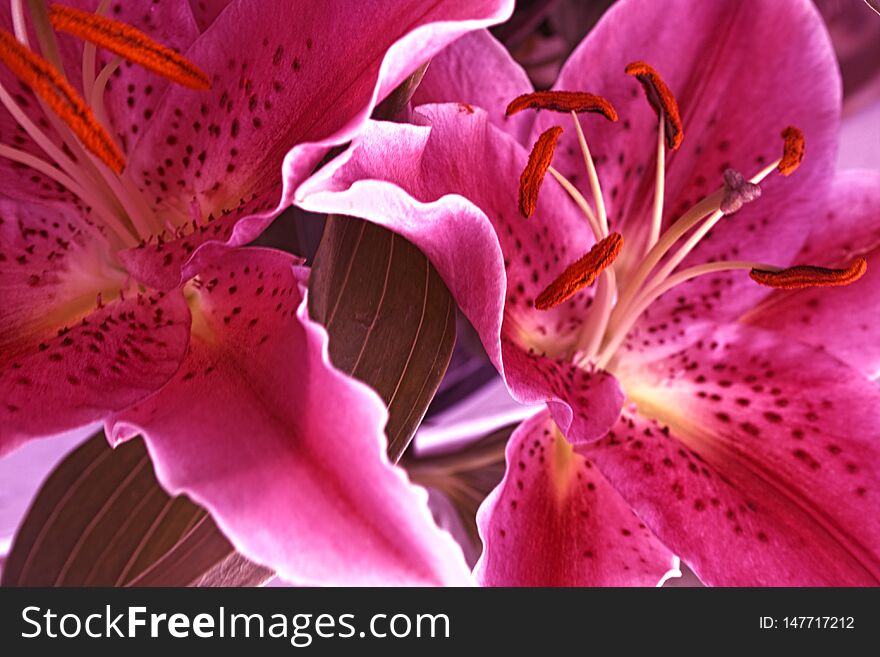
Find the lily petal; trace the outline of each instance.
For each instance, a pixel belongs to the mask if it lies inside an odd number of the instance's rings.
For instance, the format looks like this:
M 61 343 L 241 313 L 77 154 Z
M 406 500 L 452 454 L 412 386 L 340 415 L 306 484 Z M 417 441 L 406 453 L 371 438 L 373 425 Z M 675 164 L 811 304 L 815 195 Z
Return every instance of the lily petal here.
M 750 177 L 782 155 L 781 131 L 790 124 L 804 130 L 808 155 L 796 173 L 786 178 L 775 174 L 762 185 L 763 197 L 717 225 L 683 263 L 683 267 L 708 261 L 740 258 L 789 265 L 804 241 L 816 205 L 824 202 L 834 164 L 840 107 L 840 79 L 833 51 L 820 15 L 809 0 L 758 0 L 754 2 L 685 0 L 623 0 L 613 6 L 567 61 L 554 88 L 595 92 L 609 98 L 622 119 L 616 123 L 584 120 L 583 124 L 605 194 L 612 229 L 623 233 L 628 245 L 616 263 L 620 272 L 636 266 L 649 230 L 653 199 L 658 121 L 636 80 L 623 73 L 627 64 L 642 59 L 656 68 L 677 98 L 684 126 L 682 147 L 667 157 L 664 227 L 705 196 L 721 186 L 723 171 L 731 167 Z M 670 319 L 683 308 L 695 307 L 702 318 L 729 322 L 768 293 L 735 273 L 697 279 L 686 291 L 669 294 L 653 307 L 652 325 L 670 327 L 651 333 L 656 340 L 674 334 Z M 583 164 L 573 130 L 566 130 L 553 163 L 564 173 L 584 181 Z M 533 136 L 554 123 L 564 125 L 559 116 L 541 113 L 535 124 Z
M 187 349 L 190 316 L 182 294 L 154 295 L 114 301 L 88 314 L 75 324 L 48 335 L 37 345 L 10 353 L 4 350 L 0 367 L 0 456 L 30 438 L 55 433 L 97 421 L 146 397 L 164 385 L 177 370 Z
M 821 347 L 872 378 L 880 374 L 880 338 L 877 311 L 880 306 L 880 228 L 876 219 L 880 216 L 880 173 L 872 171 L 852 171 L 837 175 L 829 201 L 830 209 L 821 215 L 796 261 L 830 267 L 847 266 L 855 257 L 864 256 L 870 261 L 867 274 L 854 284 L 845 287 L 776 292 L 746 314 L 745 321 L 766 328 L 782 332 L 796 340 Z
M 125 282 L 125 275 L 103 265 L 102 252 L 109 247 L 106 238 L 85 222 L 82 214 L 64 203 L 20 203 L 0 197 L 0 289 L 3 301 L 3 313 L 0 317 L 0 350 L 4 360 L 19 352 L 33 349 L 47 337 L 55 336 L 56 331 L 80 319 L 95 307 L 98 295 L 103 292 L 114 299 Z
M 328 165 L 301 189 L 298 205 L 310 211 L 355 215 L 394 229 L 418 246 L 429 258 L 480 335 L 489 355 L 518 401 L 528 404 L 550 401 L 556 420 L 573 442 L 596 440 L 616 421 L 624 396 L 613 376 L 603 372 L 590 373 L 575 367 L 563 355 L 573 349 L 591 301 L 590 288 L 553 310 L 545 312 L 534 309 L 534 300 L 542 289 L 581 253 L 575 250 L 579 244 L 593 244 L 589 229 L 561 188 L 547 184 L 540 194 L 537 215 L 528 221 L 516 212 L 518 176 L 527 159 L 526 150 L 491 124 L 484 110 L 463 110 L 457 103 L 419 107 L 417 119 L 427 123 L 429 127 L 370 122 L 353 150 Z M 490 179 L 486 177 L 486 161 L 494 162 Z M 502 303 L 505 323 L 499 327 Z
M 880 522 L 875 511 L 880 500 L 877 484 L 880 473 L 880 393 L 874 384 L 825 352 L 774 333 L 739 325 L 711 327 L 704 340 L 626 380 L 627 391 L 639 410 L 623 417 L 607 438 L 579 450 L 596 465 L 662 542 L 689 564 L 705 584 L 737 586 L 776 585 L 877 585 L 880 581 Z
M 275 569 L 285 581 L 314 584 L 464 584 L 471 578 L 462 554 L 449 535 L 438 530 L 431 519 L 424 490 L 410 485 L 402 472 L 387 461 L 383 428 L 388 416 L 379 397 L 367 387 L 335 371 L 329 361 L 326 332 L 308 318 L 303 287 L 305 272 L 289 254 L 261 249 L 235 249 L 200 275 L 190 290 L 194 316 L 192 341 L 188 356 L 174 380 L 152 398 L 108 421 L 108 433 L 116 441 L 143 433 L 161 483 L 171 494 L 185 493 L 208 508 L 239 551 L 251 559 Z
M 157 249 L 155 245 L 129 252 L 125 261 L 135 277 L 160 289 L 168 289 L 193 276 L 203 265 L 199 246 L 209 241 L 240 245 L 252 241 L 291 200 L 293 192 L 332 147 L 352 140 L 369 116 L 374 106 L 427 59 L 464 33 L 503 21 L 512 11 L 512 0 L 444 0 L 428 7 L 418 1 L 373 0 L 356 6 L 340 0 L 317 3 L 290 3 L 284 0 L 267 0 L 257 3 L 239 0 L 225 8 L 185 55 L 213 77 L 213 88 L 204 94 L 177 87 L 171 88 L 134 149 L 129 167 L 140 177 L 149 197 L 155 189 L 157 207 L 180 217 L 193 217 L 197 225 L 182 221 L 183 235 Z M 209 214 L 216 218 L 232 212 L 205 231 Z
M 198 26 L 201 31 L 205 31 L 216 19 L 219 14 L 235 0 L 188 0 Z
M 413 106 L 449 102 L 459 102 L 476 106 L 486 111 L 492 124 L 512 135 L 521 144 L 528 147 L 528 138 L 535 116 L 533 112 L 524 112 L 508 117 L 504 110 L 511 99 L 534 90 L 525 71 L 511 56 L 505 47 L 486 30 L 479 30 L 462 37 L 436 55 L 432 60 L 412 99 Z
M 506 449 L 507 469 L 504 479 L 485 501 L 476 517 L 485 549 L 474 571 L 478 581 L 486 586 L 655 586 L 674 564 L 674 557 L 646 527 L 590 461 L 575 453 L 559 431 L 548 412 L 543 410 L 523 423 L 512 435 Z

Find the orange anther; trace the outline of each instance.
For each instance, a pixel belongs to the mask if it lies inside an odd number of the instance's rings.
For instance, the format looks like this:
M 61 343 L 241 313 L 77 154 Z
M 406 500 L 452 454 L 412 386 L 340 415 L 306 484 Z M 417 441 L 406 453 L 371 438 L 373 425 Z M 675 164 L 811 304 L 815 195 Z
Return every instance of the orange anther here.
M 784 140 L 784 145 L 783 156 L 777 168 L 784 176 L 788 176 L 798 168 L 803 159 L 805 151 L 805 141 L 802 131 L 795 127 L 789 125 L 781 134 Z
M 849 267 L 842 269 L 835 269 L 806 265 L 795 266 L 778 271 L 771 271 L 755 269 L 750 270 L 750 277 L 759 284 L 780 289 L 800 289 L 805 288 L 849 285 L 863 276 L 867 269 L 867 263 L 865 258 L 859 257 Z
M 544 109 L 559 112 L 575 112 L 580 113 L 589 112 L 598 113 L 613 122 L 618 120 L 617 112 L 608 100 L 600 96 L 585 92 L 557 91 L 539 91 L 522 95 L 511 101 L 506 110 L 506 115 L 510 116 L 526 109 Z
M 644 89 L 647 99 L 659 116 L 663 118 L 664 122 L 666 142 L 669 149 L 676 150 L 681 144 L 683 137 L 683 129 L 678 104 L 672 92 L 655 69 L 644 61 L 639 61 L 629 64 L 624 71 L 630 75 L 635 76 Z
M 199 90 L 208 90 L 211 85 L 211 80 L 203 71 L 185 57 L 155 41 L 139 30 L 125 23 L 88 12 L 57 4 L 53 4 L 50 9 L 50 19 L 54 28 L 59 31 L 66 32 L 104 48 L 155 73 L 187 87 Z
M 83 145 L 116 173 L 120 173 L 125 165 L 124 156 L 106 130 L 101 126 L 84 100 L 78 95 L 76 91 L 50 63 L 24 46 L 11 34 L 0 29 L 0 58 L 13 74 L 32 89 L 73 132 Z
M 550 166 L 557 141 L 562 132 L 562 128 L 557 126 L 549 129 L 540 135 L 529 156 L 528 162 L 521 175 L 519 191 L 519 207 L 522 214 L 527 218 L 531 217 L 535 212 L 539 191 L 547 171 Z
M 535 307 L 540 310 L 549 310 L 563 303 L 582 289 L 592 284 L 601 273 L 612 264 L 619 254 L 623 244 L 623 237 L 617 232 L 610 234 L 592 247 L 590 251 L 572 264 L 543 291 L 538 296 L 535 301 Z

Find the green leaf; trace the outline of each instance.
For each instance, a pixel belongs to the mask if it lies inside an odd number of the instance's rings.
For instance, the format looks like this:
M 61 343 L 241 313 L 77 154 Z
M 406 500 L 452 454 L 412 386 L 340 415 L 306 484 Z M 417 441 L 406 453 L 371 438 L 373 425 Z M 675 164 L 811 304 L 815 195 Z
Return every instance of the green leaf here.
M 388 405 L 390 417 L 386 426 L 389 459 L 396 462 L 409 444 L 436 391 L 449 363 L 455 339 L 455 303 L 436 270 L 419 250 L 402 237 L 371 223 L 347 217 L 333 216 L 328 218 L 324 234 L 316 256 L 309 283 L 309 307 L 312 318 L 325 326 L 330 336 L 329 349 L 334 366 L 373 387 Z
M 170 498 L 158 484 L 148 455 L 141 439 L 137 437 L 111 450 L 103 433 L 98 433 L 66 457 L 49 476 L 36 496 L 16 537 L 2 574 L 2 586 L 177 586 L 200 585 L 246 586 L 261 583 L 273 575 L 270 571 L 250 563 L 236 553 L 205 510 L 183 497 Z

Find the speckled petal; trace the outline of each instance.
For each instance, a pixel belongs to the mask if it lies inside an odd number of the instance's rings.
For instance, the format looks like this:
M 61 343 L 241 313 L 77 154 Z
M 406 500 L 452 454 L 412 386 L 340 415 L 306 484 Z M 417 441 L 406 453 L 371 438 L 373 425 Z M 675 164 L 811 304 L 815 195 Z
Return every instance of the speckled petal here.
M 207 243 L 245 244 L 253 240 L 291 200 L 294 190 L 310 174 L 330 148 L 352 140 L 377 103 L 432 55 L 466 32 L 498 23 L 512 12 L 512 0 L 445 0 L 426 6 L 420 1 L 371 0 L 354 4 L 341 0 L 295 3 L 284 0 L 238 0 L 225 8 L 184 54 L 214 79 L 210 92 L 197 92 L 178 86 L 170 88 L 133 149 L 129 165 L 149 201 L 176 227 L 157 248 L 157 240 L 125 255 L 126 264 L 135 277 L 159 289 L 168 289 L 191 277 L 212 258 L 199 247 Z
M 655 586 L 673 565 L 673 556 L 639 519 L 589 460 L 575 453 L 561 434 L 547 411 L 543 411 L 524 422 L 512 435 L 506 449 L 507 469 L 504 479 L 480 507 L 477 519 L 484 550 L 474 572 L 480 584 L 488 586 Z
M 871 377 L 880 375 L 880 336 L 877 315 L 880 305 L 880 174 L 872 171 L 850 171 L 836 176 L 826 212 L 819 214 L 812 231 L 796 262 L 831 267 L 843 267 L 862 255 L 868 259 L 867 275 L 851 285 L 844 287 L 807 289 L 775 293 L 744 316 L 746 322 L 781 332 L 799 341 L 824 348 L 856 369 Z
M 385 454 L 384 426 L 388 418 L 383 402 L 371 389 L 335 370 L 329 362 L 326 331 L 308 318 L 304 284 L 306 272 L 295 258 L 284 252 L 250 248 L 233 250 L 201 273 L 190 291 L 193 310 L 193 336 L 187 357 L 174 379 L 156 395 L 108 421 L 108 433 L 114 441 L 143 433 L 160 481 L 170 493 L 185 493 L 209 509 L 220 527 L 244 555 L 275 570 L 283 579 L 300 584 L 355 585 L 468 585 L 471 576 L 460 550 L 449 535 L 437 529 L 429 514 L 425 490 L 410 485 L 403 471 L 390 464 Z
M 708 327 L 702 340 L 676 355 L 649 365 L 623 382 L 638 411 L 628 410 L 607 438 L 579 450 L 592 460 L 654 533 L 708 584 L 736 586 L 880 585 L 880 521 L 875 511 L 880 501 L 880 442 L 880 393 L 875 384 L 818 348 L 804 346 L 779 334 L 739 325 Z

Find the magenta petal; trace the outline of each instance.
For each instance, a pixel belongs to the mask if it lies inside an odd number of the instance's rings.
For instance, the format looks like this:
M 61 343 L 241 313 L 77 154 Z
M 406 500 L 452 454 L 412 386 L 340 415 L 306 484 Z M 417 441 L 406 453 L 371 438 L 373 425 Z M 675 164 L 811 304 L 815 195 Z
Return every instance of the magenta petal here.
M 770 332 L 731 324 L 708 331 L 704 340 L 647 370 L 626 388 L 639 412 L 623 418 L 606 439 L 581 449 L 663 542 L 693 568 L 702 581 L 711 585 L 879 585 L 880 577 L 880 520 L 878 516 L 880 469 L 880 393 L 875 384 L 822 351 Z
M 241 245 L 252 241 L 289 202 L 295 189 L 311 172 L 330 148 L 353 139 L 376 104 L 426 60 L 463 34 L 504 20 L 512 11 L 512 0 L 447 0 L 426 6 L 418 1 L 371 0 L 354 7 L 347 1 L 292 3 L 285 0 L 237 1 L 225 8 L 185 54 L 214 78 L 210 92 L 197 92 L 177 86 L 169 90 L 132 152 L 129 166 L 141 179 L 148 198 L 154 196 L 159 211 L 173 207 L 176 216 L 189 217 L 195 212 L 203 225 L 190 229 L 188 221 L 181 227 L 187 235 L 159 249 L 155 245 L 127 253 L 126 264 L 140 280 L 165 290 L 194 275 L 205 263 L 199 259 L 199 244 L 210 241 Z M 231 210 L 236 214 L 213 226 L 204 223 L 208 216 L 218 217 Z
M 640 244 L 647 232 L 653 200 L 657 120 L 637 81 L 623 72 L 628 63 L 642 59 L 655 67 L 676 96 L 682 114 L 684 138 L 681 148 L 668 157 L 664 221 L 666 226 L 699 199 L 721 186 L 723 171 L 730 166 L 750 177 L 782 155 L 781 131 L 790 124 L 804 130 L 807 154 L 802 167 L 786 179 L 775 173 L 763 185 L 762 197 L 720 223 L 681 266 L 722 259 L 742 259 L 788 265 L 801 247 L 816 205 L 823 203 L 834 165 L 840 108 L 840 80 L 834 54 L 821 18 L 810 0 L 721 0 L 709 2 L 702 0 L 623 0 L 614 5 L 568 60 L 555 86 L 560 89 L 589 91 L 608 97 L 622 117 L 616 124 L 587 117 L 583 122 L 606 197 L 611 224 L 628 242 L 618 266 L 632 266 L 628 259 L 642 252 Z M 685 290 L 686 304 L 698 305 L 701 318 L 730 321 L 767 293 L 736 272 L 699 279 Z M 573 130 L 566 130 L 553 161 L 564 173 L 583 177 L 583 165 Z M 658 302 L 653 312 L 662 324 L 679 305 L 677 290 Z M 565 117 L 542 113 L 535 122 L 534 135 L 554 122 L 569 127 Z M 711 296 L 720 290 L 719 302 Z
M 536 311 L 533 300 L 550 281 L 593 243 L 588 227 L 560 187 L 547 183 L 541 191 L 536 215 L 527 221 L 517 211 L 516 198 L 519 175 L 527 159 L 526 150 L 490 123 L 484 111 L 464 109 L 455 103 L 420 107 L 416 119 L 427 122 L 429 127 L 370 122 L 350 153 L 334 161 L 301 188 L 298 205 L 312 211 L 341 213 L 366 218 L 401 233 L 426 253 L 477 330 L 492 361 L 503 374 L 512 393 L 522 403 L 540 403 L 550 400 L 557 421 L 573 443 L 598 439 L 615 422 L 624 398 L 616 379 L 606 373 L 589 373 L 578 369 L 563 357 L 582 327 L 593 289 L 586 290 L 552 311 Z M 503 327 L 499 322 L 503 305 Z
M 297 205 L 311 211 L 340 213 L 361 217 L 390 228 L 413 242 L 430 258 L 481 337 L 492 361 L 501 367 L 500 324 L 503 309 L 508 333 L 528 336 L 541 351 L 564 349 L 581 327 L 593 289 L 587 290 L 550 312 L 535 311 L 534 299 L 561 271 L 594 244 L 588 226 L 560 187 L 548 182 L 541 190 L 536 215 L 527 221 L 517 211 L 518 180 L 529 155 L 523 147 L 490 123 L 484 110 L 452 104 L 420 106 L 414 119 L 428 125 L 413 126 L 370 121 L 350 151 L 327 165 L 297 191 Z
M 502 343 L 503 347 L 506 380 L 512 395 L 522 403 L 538 403 L 547 402 L 553 418 L 566 438 L 573 444 L 587 443 L 602 438 L 618 420 L 625 398 L 624 392 L 615 376 L 603 370 L 591 370 L 577 366 L 565 359 L 555 359 L 529 352 L 506 340 Z
M 459 102 L 473 105 L 484 109 L 493 125 L 509 133 L 523 145 L 528 145 L 528 137 L 535 116 L 533 112 L 522 112 L 511 117 L 506 116 L 505 109 L 510 101 L 520 95 L 534 90 L 524 70 L 511 56 L 505 47 L 486 30 L 479 30 L 464 36 L 440 52 L 432 59 L 423 79 L 412 99 L 414 105 L 448 102 Z
M 880 324 L 876 321 L 880 302 L 880 173 L 866 171 L 855 171 L 837 175 L 832 189 L 828 211 L 818 216 L 806 244 L 796 259 L 798 263 L 844 268 L 856 257 L 862 256 L 868 259 L 868 273 L 852 285 L 838 288 L 809 289 L 777 292 L 745 316 L 746 321 L 765 328 L 780 331 L 796 340 L 823 348 L 869 376 L 874 377 L 880 372 Z
M 63 329 L 26 350 L 3 352 L 0 367 L 0 454 L 7 452 L 31 437 L 46 435 L 100 420 L 148 396 L 168 381 L 176 371 L 186 351 L 189 336 L 190 316 L 184 297 L 176 291 L 167 295 L 145 296 L 115 301 L 95 310 L 67 329 Z
M 202 272 L 193 288 L 194 325 L 190 353 L 175 379 L 155 396 L 107 423 L 114 441 L 143 433 L 161 483 L 171 493 L 185 493 L 208 508 L 237 548 L 248 557 L 274 569 L 289 582 L 317 584 L 465 584 L 471 578 L 458 545 L 434 525 L 428 510 L 426 492 L 409 484 L 404 474 L 386 460 L 383 428 L 388 417 L 380 398 L 364 385 L 342 375 L 329 364 L 326 331 L 308 319 L 303 285 L 305 272 L 289 254 L 261 249 L 238 249 Z
M 188 0 L 197 24 L 200 30 L 204 31 L 215 21 L 217 17 L 224 9 L 236 0 Z
M 514 433 L 506 449 L 507 469 L 504 479 L 481 506 L 477 518 L 485 549 L 474 572 L 480 584 L 490 586 L 654 586 L 673 565 L 674 556 L 664 547 L 588 460 L 574 453 L 559 431 L 548 412 L 543 411 L 525 421 Z
M 0 359 L 5 360 L 22 351 L 36 348 L 37 344 L 88 313 L 95 307 L 98 295 L 103 291 L 110 298 L 115 297 L 125 282 L 125 273 L 103 265 L 108 243 L 85 219 L 76 208 L 60 203 L 13 202 L 0 197 L 0 290 L 2 294 L 2 313 L 0 319 Z

